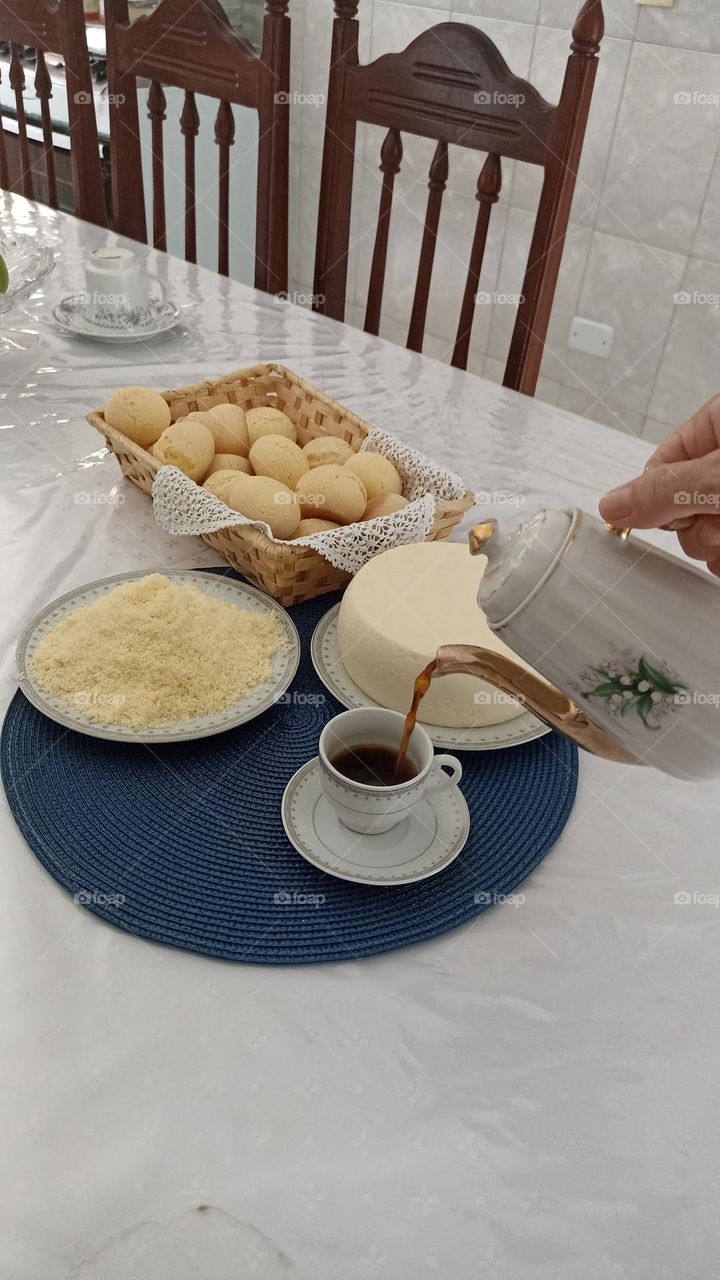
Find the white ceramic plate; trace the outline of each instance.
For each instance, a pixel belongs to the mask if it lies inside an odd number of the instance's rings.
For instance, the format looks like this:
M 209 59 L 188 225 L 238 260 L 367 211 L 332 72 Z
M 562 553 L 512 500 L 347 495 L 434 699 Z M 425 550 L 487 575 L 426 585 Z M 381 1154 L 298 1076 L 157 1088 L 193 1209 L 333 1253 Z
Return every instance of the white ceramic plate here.
M 529 711 L 513 719 L 501 724 L 472 728 L 442 727 L 419 721 L 437 748 L 470 751 L 494 750 L 529 742 L 550 732 L 550 728 Z M 317 674 L 325 686 L 343 706 L 349 709 L 380 705 L 362 691 L 352 680 L 346 670 L 340 654 L 337 632 L 338 604 L 322 617 L 314 631 L 311 643 L 311 657 Z
M 428 787 L 424 795 L 408 816 L 389 832 L 376 835 L 361 835 L 344 826 L 322 789 L 318 757 L 303 766 L 290 780 L 281 801 L 283 825 L 290 841 L 300 854 L 315 867 L 338 878 L 360 884 L 377 886 L 409 884 L 437 874 L 453 862 L 466 843 L 470 824 L 468 807 L 460 789 L 444 775 Z
M 250 721 L 272 706 L 289 686 L 296 672 L 300 656 L 300 642 L 296 628 L 284 608 L 257 589 L 221 575 L 185 570 L 167 570 L 162 575 L 176 581 L 193 583 L 212 596 L 240 608 L 260 613 L 275 613 L 280 617 L 288 647 L 274 656 L 272 681 L 257 686 L 241 700 L 217 714 L 141 731 L 94 723 L 56 697 L 41 690 L 34 681 L 29 668 L 37 644 L 61 619 L 108 593 L 122 583 L 147 577 L 147 571 L 136 571 L 98 580 L 68 593 L 45 607 L 26 627 L 17 646 L 16 662 L 19 687 L 30 702 L 49 718 L 70 729 L 95 737 L 117 742 L 158 744 L 198 739 L 220 733 Z
M 149 340 L 173 328 L 178 322 L 180 314 L 177 306 L 166 298 L 161 284 L 155 280 L 151 286 L 148 306 L 137 312 L 131 312 L 121 316 L 108 317 L 107 322 L 92 321 L 85 316 L 86 299 L 84 294 L 73 295 L 62 300 L 53 310 L 53 318 L 63 332 L 101 342 L 122 343 L 133 343 Z

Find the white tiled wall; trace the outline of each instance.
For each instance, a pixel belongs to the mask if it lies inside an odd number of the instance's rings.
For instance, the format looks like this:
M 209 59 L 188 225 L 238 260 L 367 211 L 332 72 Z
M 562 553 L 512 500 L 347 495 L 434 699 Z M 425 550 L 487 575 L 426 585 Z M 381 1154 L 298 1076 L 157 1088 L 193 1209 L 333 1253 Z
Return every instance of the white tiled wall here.
M 634 0 L 604 0 L 606 23 L 595 94 L 538 393 L 543 399 L 633 433 L 659 440 L 720 387 L 720 0 L 676 0 L 672 8 L 639 7 Z M 449 18 L 479 26 L 492 37 L 515 73 L 528 77 L 550 101 L 558 97 L 574 19 L 582 0 L 429 0 L 422 6 L 398 0 L 360 0 L 363 61 L 400 49 L 427 27 Z M 449 359 L 474 224 L 474 188 L 483 157 L 467 150 L 452 148 L 450 180 L 443 205 L 425 351 L 435 357 Z M 433 144 L 407 136 L 392 225 L 382 333 L 392 340 L 405 341 L 426 201 L 426 177 Z M 539 171 L 530 166 L 504 164 L 501 201 L 495 208 L 481 291 L 502 295 L 519 293 L 539 191 Z M 324 108 L 300 101 L 294 108 L 293 137 L 298 149 L 291 217 L 291 271 L 295 290 L 311 292 Z M 352 230 L 354 259 L 349 278 L 348 320 L 362 324 L 379 186 L 378 161 L 382 132 L 368 128 L 359 133 Z M 305 95 L 325 92 L 330 45 L 333 0 L 304 0 L 294 24 L 294 88 Z M 501 380 L 515 309 L 497 301 L 477 307 L 469 368 Z M 613 325 L 616 336 L 609 360 L 603 361 L 569 350 L 567 338 L 574 314 Z

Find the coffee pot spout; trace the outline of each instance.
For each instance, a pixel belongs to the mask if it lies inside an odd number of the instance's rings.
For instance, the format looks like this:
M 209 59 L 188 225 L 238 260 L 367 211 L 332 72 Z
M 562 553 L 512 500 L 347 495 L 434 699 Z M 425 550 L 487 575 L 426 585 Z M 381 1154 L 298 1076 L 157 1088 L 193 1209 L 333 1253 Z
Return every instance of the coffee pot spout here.
M 588 718 L 569 696 L 505 655 L 474 645 L 444 645 L 437 650 L 434 677 L 461 672 L 476 676 L 516 699 L 545 723 L 593 754 L 618 763 L 631 764 L 639 763 L 638 759 L 611 736 Z

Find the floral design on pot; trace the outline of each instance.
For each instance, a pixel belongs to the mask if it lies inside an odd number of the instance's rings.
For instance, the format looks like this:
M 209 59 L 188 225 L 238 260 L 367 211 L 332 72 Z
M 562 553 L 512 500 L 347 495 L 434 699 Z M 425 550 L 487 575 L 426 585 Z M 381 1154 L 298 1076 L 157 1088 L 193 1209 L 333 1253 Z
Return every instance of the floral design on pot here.
M 658 730 L 664 718 L 680 705 L 687 690 L 678 677 L 666 664 L 654 665 L 643 655 L 639 657 L 627 651 L 612 651 L 609 657 L 597 666 L 590 666 L 580 674 L 581 685 L 578 691 L 586 698 L 601 701 L 610 713 L 619 717 L 637 714 L 647 729 Z

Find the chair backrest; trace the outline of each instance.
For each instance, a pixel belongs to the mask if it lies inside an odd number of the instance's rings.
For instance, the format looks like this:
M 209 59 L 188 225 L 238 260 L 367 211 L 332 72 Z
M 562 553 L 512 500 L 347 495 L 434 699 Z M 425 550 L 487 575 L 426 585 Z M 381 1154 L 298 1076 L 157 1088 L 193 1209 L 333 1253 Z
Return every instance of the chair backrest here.
M 106 212 L 83 5 L 83 0 L 3 0 L 0 4 L 0 40 L 10 43 L 11 55 L 9 81 L 15 97 L 22 194 L 32 199 L 36 196 L 25 100 L 26 76 L 20 52 L 29 46 L 36 54 L 34 85 L 40 108 L 43 159 L 49 205 L 57 209 L 58 197 L 50 103 L 53 94 L 45 54 L 51 52 L 61 55 L 65 66 L 71 161 L 76 216 L 105 226 Z M 4 127 L 0 108 L 0 183 L 5 190 L 11 188 Z
M 543 167 L 544 181 L 503 384 L 533 395 L 539 372 L 590 105 L 604 23 L 601 0 L 586 0 L 573 28 L 571 50 L 558 105 L 547 103 L 530 83 L 514 75 L 492 41 L 480 30 L 460 23 L 443 23 L 424 32 L 403 51 L 385 55 L 364 66 L 358 60 L 357 0 L 336 0 L 319 207 L 314 290 L 316 308 L 337 319 L 344 319 L 349 243 L 354 155 L 358 121 L 389 129 L 381 148 L 382 183 L 364 329 L 377 334 L 380 320 L 394 182 L 402 164 L 402 132 L 438 140 L 429 175 L 429 193 L 407 345 L 418 352 L 422 346 L 440 212 L 448 173 L 448 144 L 476 149 L 488 155 L 478 177 L 476 196 L 479 207 L 451 363 L 466 368 L 474 308 L 491 214 L 501 190 L 501 156 Z
M 145 243 L 147 239 L 137 96 L 137 77 L 149 80 L 148 110 L 152 135 L 152 172 L 153 246 L 167 248 L 164 176 L 164 126 L 167 105 L 163 85 L 185 90 L 179 126 L 185 141 L 185 256 L 188 261 L 197 261 L 197 202 L 205 193 L 196 192 L 196 144 L 200 123 L 195 97 L 200 95 L 219 100 L 214 136 L 218 147 L 218 272 L 229 274 L 230 201 L 230 157 L 235 135 L 233 104 L 257 110 L 259 126 L 256 211 L 255 286 L 274 293 L 287 289 L 290 20 L 287 15 L 288 0 L 266 0 L 262 47 L 259 54 L 232 27 L 218 0 L 162 0 L 150 15 L 129 23 L 127 0 L 106 0 L 113 198 L 116 230 Z

